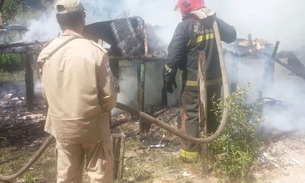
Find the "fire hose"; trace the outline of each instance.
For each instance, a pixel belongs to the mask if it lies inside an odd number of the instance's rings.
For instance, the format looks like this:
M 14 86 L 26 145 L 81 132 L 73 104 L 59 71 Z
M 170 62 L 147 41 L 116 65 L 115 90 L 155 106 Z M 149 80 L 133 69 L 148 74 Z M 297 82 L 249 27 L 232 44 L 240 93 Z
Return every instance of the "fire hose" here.
M 198 138 L 192 137 L 181 131 L 180 131 L 173 127 L 147 114 L 141 111 L 139 111 L 121 103 L 117 103 L 116 108 L 126 111 L 133 115 L 137 115 L 141 118 L 146 121 L 154 124 L 181 138 L 181 139 L 189 141 L 195 143 L 203 144 L 204 143 L 209 143 L 215 139 L 221 134 L 225 127 L 227 122 L 228 112 L 228 106 L 224 106 L 222 113 L 222 118 L 219 126 L 216 132 L 210 136 L 203 138 Z M 11 175 L 4 175 L 0 174 L 0 180 L 6 182 L 15 179 L 21 175 L 34 164 L 43 153 L 48 147 L 55 139 L 51 134 L 43 144 L 40 148 L 28 162 L 17 172 Z M 225 99 L 229 93 L 228 81 L 226 73 L 223 52 L 221 44 L 221 41 L 217 24 L 215 22 L 214 27 L 215 37 L 217 45 L 219 52 L 221 72 L 222 76 L 223 84 L 223 93 Z
M 195 138 L 188 135 L 182 132 L 163 122 L 143 112 L 134 109 L 128 106 L 118 102 L 116 108 L 126 111 L 133 115 L 137 115 L 147 122 L 150 122 L 164 129 L 181 138 L 195 143 L 206 143 L 210 142 L 219 136 L 222 130 L 224 129 L 225 123 L 222 122 L 217 131 L 212 135 L 208 137 L 204 138 Z M 34 155 L 19 171 L 14 174 L 6 176 L 0 174 L 0 180 L 5 181 L 7 181 L 15 179 L 21 175 L 34 164 L 43 153 L 48 147 L 50 144 L 54 142 L 55 138 L 51 135 L 50 135 L 43 144 L 40 148 Z

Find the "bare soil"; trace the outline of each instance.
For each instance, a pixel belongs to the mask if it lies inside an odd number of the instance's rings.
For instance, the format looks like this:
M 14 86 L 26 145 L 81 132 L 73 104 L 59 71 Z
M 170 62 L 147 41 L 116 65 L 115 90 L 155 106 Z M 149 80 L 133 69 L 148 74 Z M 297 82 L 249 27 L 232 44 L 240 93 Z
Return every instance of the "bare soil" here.
M 115 182 L 130 183 L 144 182 L 151 183 L 197 183 L 208 182 L 210 183 L 225 182 L 215 177 L 212 170 L 209 174 L 203 174 L 203 166 L 201 162 L 193 164 L 185 164 L 177 159 L 180 142 L 178 138 L 167 132 L 155 126 L 151 126 L 149 134 L 139 135 L 138 130 L 139 125 L 137 117 L 124 113 L 117 113 L 112 119 L 112 129 L 113 133 L 122 133 L 126 134 L 125 141 L 124 170 L 123 179 Z M 0 174 L 7 175 L 14 173 L 22 167 L 39 148 L 47 137 L 49 135 L 43 131 L 46 107 L 41 96 L 36 97 L 34 111 L 30 112 L 26 110 L 25 87 L 22 82 L 1 82 L 0 88 Z M 305 182 L 304 167 L 305 169 L 305 133 L 292 131 L 294 132 L 276 132 L 266 137 L 266 144 L 265 149 L 252 169 L 254 177 L 253 182 L 262 183 L 280 183 L 287 182 L 300 183 Z M 23 175 L 12 182 L 17 183 L 50 183 L 56 181 L 55 145 L 52 144 L 38 161 Z M 174 107 L 165 109 L 155 107 L 150 114 L 162 120 L 167 122 L 174 127 L 178 108 Z M 88 177 L 84 171 L 84 182 L 89 182 Z

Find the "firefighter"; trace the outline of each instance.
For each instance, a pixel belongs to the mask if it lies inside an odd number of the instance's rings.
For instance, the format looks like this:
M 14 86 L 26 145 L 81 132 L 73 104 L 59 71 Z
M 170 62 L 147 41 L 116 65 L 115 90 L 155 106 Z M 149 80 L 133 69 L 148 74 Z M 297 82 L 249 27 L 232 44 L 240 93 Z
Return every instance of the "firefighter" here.
M 81 183 L 84 166 L 92 182 L 99 183 L 109 183 L 113 182 L 113 154 L 110 129 L 109 116 L 111 110 L 116 104 L 116 100 L 118 91 L 118 87 L 110 69 L 107 51 L 99 45 L 92 41 L 85 39 L 82 35 L 85 24 L 85 9 L 79 0 L 60 0 L 55 3 L 55 12 L 58 23 L 63 31 L 62 35 L 49 42 L 40 53 L 37 62 L 41 77 L 43 88 L 43 92 L 47 101 L 48 109 L 45 127 L 45 131 L 54 136 L 56 140 L 57 170 L 57 183 Z
M 217 17 L 215 11 L 206 7 L 203 0 L 179 0 L 175 8 L 179 8 L 182 15 L 182 21 L 177 26 L 171 41 L 168 47 L 168 58 L 165 64 L 165 70 L 164 79 L 166 83 L 167 92 L 172 93 L 177 86 L 175 78 L 178 69 L 182 70 L 182 88 L 180 98 L 180 115 L 178 118 L 178 128 L 187 134 L 193 137 L 199 137 L 200 133 L 200 118 L 199 101 L 198 66 L 199 54 L 203 55 L 204 63 L 205 67 L 202 74 L 205 76 L 207 112 L 207 133 L 210 134 L 217 130 L 219 123 L 217 122 L 215 114 L 211 110 L 213 107 L 213 102 L 221 97 L 222 76 L 221 72 L 218 49 L 215 37 L 216 31 L 215 26 L 215 22 L 217 23 L 220 36 L 222 41 L 229 43 L 235 41 L 236 37 L 236 32 L 234 27 L 229 25 L 225 22 Z M 195 162 L 199 159 L 200 145 L 181 140 L 180 159 L 186 162 Z

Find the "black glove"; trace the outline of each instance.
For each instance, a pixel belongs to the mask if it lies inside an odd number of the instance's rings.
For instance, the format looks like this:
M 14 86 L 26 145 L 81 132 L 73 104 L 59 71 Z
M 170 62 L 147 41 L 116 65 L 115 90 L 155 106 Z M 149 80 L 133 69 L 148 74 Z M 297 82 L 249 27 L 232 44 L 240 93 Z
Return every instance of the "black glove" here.
M 177 85 L 175 79 L 176 71 L 174 72 L 168 72 L 165 68 L 164 66 L 163 73 L 163 77 L 165 86 L 164 87 L 168 93 L 173 93 L 174 87 L 173 89 L 173 85 L 176 89 L 177 87 Z
M 173 89 L 174 91 L 173 86 L 174 86 L 176 90 L 177 86 L 176 81 L 174 80 L 172 81 L 170 81 L 166 82 L 166 88 L 168 93 L 173 93 Z

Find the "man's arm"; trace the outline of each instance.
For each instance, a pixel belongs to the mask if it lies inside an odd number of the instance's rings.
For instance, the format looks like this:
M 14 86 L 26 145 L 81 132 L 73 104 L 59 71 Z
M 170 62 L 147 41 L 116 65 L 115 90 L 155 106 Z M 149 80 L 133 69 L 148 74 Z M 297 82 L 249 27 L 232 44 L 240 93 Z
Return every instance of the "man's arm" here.
M 185 56 L 186 53 L 185 52 L 187 44 L 188 38 L 187 40 L 187 36 L 185 33 L 185 28 L 181 22 L 177 27 L 175 31 L 171 41 L 168 47 L 168 56 L 165 68 L 167 73 L 169 74 L 176 73 L 177 70 L 180 64 Z
M 234 27 L 226 23 L 226 22 L 219 18 L 216 19 L 218 25 L 220 36 L 222 41 L 227 42 L 225 43 L 230 43 L 235 41 L 236 39 L 236 31 Z
M 99 95 L 99 99 L 101 108 L 107 110 L 105 111 L 110 111 L 116 106 L 117 94 L 119 91 L 119 86 L 116 81 L 116 80 L 113 76 L 109 65 L 109 61 L 108 54 L 105 53 L 103 56 L 103 61 L 102 59 L 101 65 L 98 65 L 97 70 L 97 83 Z
M 172 93 L 173 91 L 173 86 L 178 87 L 176 85 L 175 78 L 178 67 L 180 66 L 182 61 L 186 56 L 185 50 L 187 45 L 187 39 L 184 28 L 182 23 L 179 23 L 177 27 L 174 34 L 172 39 L 168 47 L 168 56 L 167 60 L 165 64 L 164 73 L 164 79 L 166 83 L 166 87 L 168 92 Z

